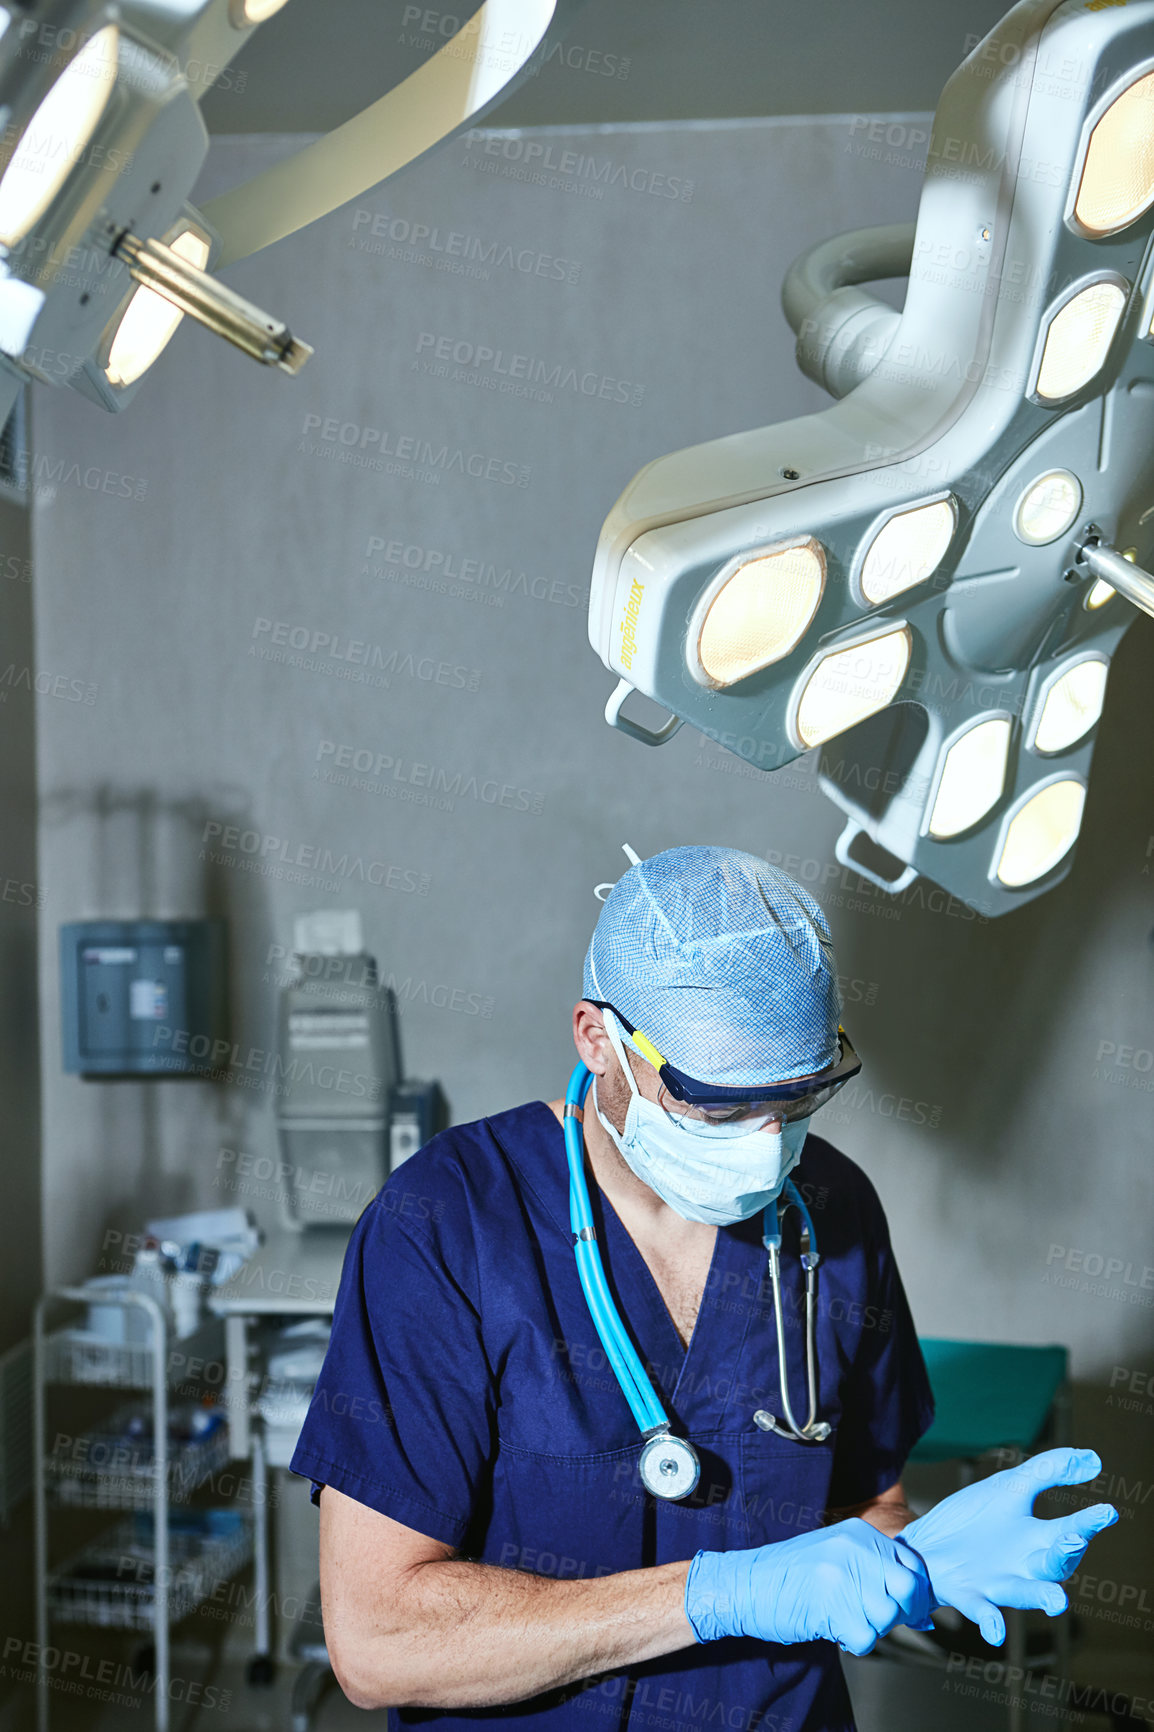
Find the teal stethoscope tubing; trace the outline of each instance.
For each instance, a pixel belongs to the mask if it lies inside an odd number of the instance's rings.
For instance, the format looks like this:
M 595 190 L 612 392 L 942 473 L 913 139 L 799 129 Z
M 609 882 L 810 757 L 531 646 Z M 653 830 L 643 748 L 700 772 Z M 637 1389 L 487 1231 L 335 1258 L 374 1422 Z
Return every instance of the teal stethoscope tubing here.
M 570 1219 L 579 1278 L 595 1328 L 635 1420 L 643 1433 L 668 1429 L 669 1421 L 642 1363 L 626 1333 L 608 1287 L 596 1240 L 588 1189 L 584 1174 L 584 1147 L 580 1114 L 592 1080 L 592 1072 L 580 1062 L 571 1073 L 565 1099 L 564 1131 L 569 1170 Z
M 627 1334 L 609 1290 L 597 1245 L 584 1169 L 584 1149 L 581 1114 L 594 1074 L 582 1063 L 577 1063 L 570 1077 L 565 1098 L 564 1132 L 569 1172 L 570 1219 L 578 1274 L 594 1326 L 634 1418 L 643 1434 L 668 1431 L 670 1421 Z M 817 1241 L 810 1212 L 795 1184 L 787 1179 L 783 1188 L 783 1201 L 799 1209 L 805 1233 L 802 1261 L 806 1274 L 808 1421 L 799 1428 L 790 1407 L 785 1379 L 785 1349 L 780 1297 L 781 1204 L 770 1204 L 763 1213 L 763 1241 L 769 1256 L 781 1375 L 781 1389 L 787 1424 L 779 1428 L 801 1441 L 818 1441 L 829 1434 L 829 1426 L 815 1421 L 816 1400 L 813 1331 L 816 1293 Z M 759 1412 L 758 1423 L 765 1429 L 779 1429 L 778 1424 Z

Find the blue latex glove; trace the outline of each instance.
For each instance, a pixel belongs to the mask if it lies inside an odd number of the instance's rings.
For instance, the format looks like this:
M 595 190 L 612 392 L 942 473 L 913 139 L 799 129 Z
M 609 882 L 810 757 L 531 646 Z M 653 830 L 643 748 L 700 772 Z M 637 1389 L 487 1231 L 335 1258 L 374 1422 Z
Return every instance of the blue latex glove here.
M 928 1571 L 936 1604 L 952 1606 L 978 1625 L 986 1642 L 999 1646 L 1005 1638 L 1005 1622 L 998 1607 L 1037 1608 L 1054 1617 L 1066 1607 L 1068 1597 L 1058 1584 L 1075 1571 L 1092 1536 L 1117 1521 L 1119 1512 L 1110 1504 L 1097 1504 L 1060 1519 L 1042 1520 L 1031 1515 L 1034 1498 L 1046 1487 L 1079 1484 L 1093 1479 L 1102 1471 L 1099 1457 L 1092 1451 L 1058 1447 L 959 1490 L 902 1530 L 898 1538 L 920 1555 Z
M 917 1555 L 860 1518 L 850 1518 L 829 1527 L 753 1549 L 723 1552 L 699 1551 L 692 1561 L 686 1582 L 685 1610 L 699 1643 L 736 1634 L 784 1644 L 825 1638 L 860 1656 L 871 1651 L 878 1637 L 898 1624 L 926 1625 L 933 1604 L 927 1572 Z

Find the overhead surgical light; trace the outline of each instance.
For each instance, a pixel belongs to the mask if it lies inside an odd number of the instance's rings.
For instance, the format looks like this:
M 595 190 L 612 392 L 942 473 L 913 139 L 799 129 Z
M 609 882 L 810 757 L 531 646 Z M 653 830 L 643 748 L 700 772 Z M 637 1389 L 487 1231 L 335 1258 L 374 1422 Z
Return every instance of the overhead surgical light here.
M 208 274 L 271 244 L 362 194 L 460 129 L 481 119 L 559 35 L 584 0 L 484 0 L 420 69 L 344 125 L 198 210 L 186 202 L 207 155 L 208 137 L 198 106 L 208 88 L 255 29 L 279 11 L 285 0 L 19 0 L 0 0 L 0 427 L 25 383 L 67 383 L 107 409 L 124 408 L 186 314 L 262 363 L 295 374 L 313 351 L 282 323 Z
M 0 179 L 0 245 L 10 249 L 19 245 L 53 202 L 89 144 L 109 100 L 117 76 L 119 33 L 116 23 L 108 23 L 94 33 L 58 77 L 24 129 Z
M 1110 658 L 1133 613 L 1115 595 L 1153 614 L 1154 483 L 1154 0 L 1076 6 L 1020 0 L 946 83 L 934 122 L 917 223 L 857 231 L 818 243 L 789 268 L 781 295 L 802 370 L 838 400 L 822 411 L 653 459 L 627 485 L 602 527 L 590 590 L 589 639 L 617 680 L 605 718 L 647 745 L 662 745 L 687 721 L 770 774 L 817 745 L 822 789 L 846 813 L 837 858 L 895 895 L 924 874 L 985 915 L 1000 915 L 1057 884 L 1071 866 Z M 863 285 L 905 274 L 909 282 L 900 314 Z M 628 713 L 634 691 L 667 710 L 659 726 Z
M 810 537 L 742 561 L 730 572 L 724 573 L 715 594 L 707 591 L 700 608 L 700 623 L 691 622 L 687 642 L 696 645 L 696 667 L 702 682 L 724 688 L 775 662 L 794 648 L 809 626 L 819 602 L 825 574 L 824 550 Z
M 1101 370 L 1127 300 L 1125 290 L 1115 281 L 1103 281 L 1088 286 L 1069 299 L 1055 315 L 1047 329 L 1035 390 L 1038 397 L 1045 401 L 1059 401 L 1079 391 Z

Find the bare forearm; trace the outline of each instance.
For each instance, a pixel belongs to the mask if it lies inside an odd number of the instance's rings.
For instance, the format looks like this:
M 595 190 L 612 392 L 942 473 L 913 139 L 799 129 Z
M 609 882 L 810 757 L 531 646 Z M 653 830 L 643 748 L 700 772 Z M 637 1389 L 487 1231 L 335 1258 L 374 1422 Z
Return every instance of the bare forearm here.
M 902 1485 L 899 1481 L 877 1497 L 857 1506 L 828 1511 L 827 1519 L 832 1522 L 858 1517 L 868 1522 L 880 1531 L 891 1537 L 895 1537 L 901 1529 L 913 1520 L 915 1513 L 906 1502 Z
M 867 1506 L 857 1513 L 866 1521 L 885 1534 L 891 1537 L 896 1537 L 904 1527 L 915 1519 L 914 1512 L 907 1504 L 886 1503 Z
M 696 1639 L 683 1609 L 688 1560 L 586 1581 L 561 1581 L 488 1565 L 451 1559 L 420 1564 L 410 1574 L 396 1606 L 403 1606 L 403 1621 L 383 1610 L 372 1633 L 343 1641 L 339 1675 L 347 1695 L 359 1706 L 482 1707 L 522 1700 L 544 1691 L 687 1647 Z

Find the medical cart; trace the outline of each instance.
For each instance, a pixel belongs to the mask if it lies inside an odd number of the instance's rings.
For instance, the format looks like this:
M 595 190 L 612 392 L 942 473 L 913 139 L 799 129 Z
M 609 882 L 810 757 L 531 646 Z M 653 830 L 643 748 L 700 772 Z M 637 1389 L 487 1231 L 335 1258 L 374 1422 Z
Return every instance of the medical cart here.
M 99 1304 L 123 1308 L 123 1326 L 115 1340 L 71 1322 L 49 1329 L 49 1314 L 65 1305 L 92 1306 L 93 1289 L 68 1286 L 50 1290 L 37 1304 L 34 1317 L 34 1435 L 37 1639 L 41 1655 L 48 1649 L 51 1625 L 70 1624 L 149 1633 L 154 1650 L 153 1681 L 156 1732 L 168 1732 L 170 1697 L 170 1627 L 197 1609 L 217 1587 L 241 1570 L 252 1558 L 252 1522 L 244 1509 L 191 1506 L 187 1500 L 227 1462 L 229 1433 L 223 1415 L 187 1398 L 191 1389 L 198 1395 L 214 1365 L 223 1371 L 222 1327 L 216 1318 L 178 1339 L 159 1301 L 149 1293 L 126 1290 L 102 1295 Z M 65 1452 L 48 1449 L 48 1399 L 51 1386 L 85 1386 L 119 1392 L 121 1399 L 104 1421 L 73 1439 Z M 51 1517 L 61 1509 L 118 1512 L 121 1518 L 63 1560 L 51 1559 Z M 38 1732 L 48 1732 L 50 1676 L 42 1665 L 37 1676 Z M 172 1428 L 187 1419 L 186 1435 L 178 1439 Z

